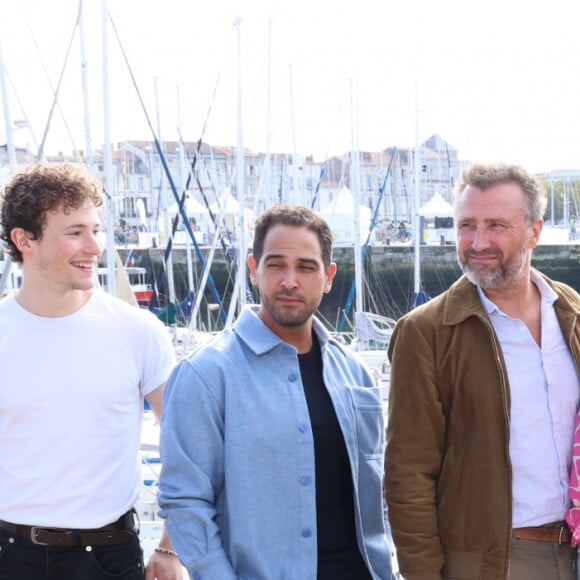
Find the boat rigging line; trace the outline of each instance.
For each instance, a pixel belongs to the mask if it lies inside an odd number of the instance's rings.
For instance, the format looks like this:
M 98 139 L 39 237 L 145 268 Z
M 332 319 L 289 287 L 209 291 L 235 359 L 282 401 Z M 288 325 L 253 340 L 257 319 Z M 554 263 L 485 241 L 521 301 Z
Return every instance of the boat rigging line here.
M 193 231 L 184 207 L 186 196 L 186 191 L 179 195 L 157 135 L 154 129 L 149 115 L 146 108 L 136 80 L 114 22 L 109 12 L 109 19 L 118 42 L 123 58 L 125 62 L 138 98 L 141 105 L 148 125 L 151 131 L 160 160 L 175 200 L 178 205 L 178 211 L 182 218 L 185 227 L 193 243 L 196 253 L 201 264 L 205 267 L 205 258 L 202 253 Z M 221 318 L 225 321 L 227 316 L 223 308 L 222 301 L 217 290 L 213 277 L 209 273 L 208 278 L 209 288 L 217 304 L 219 304 Z M 166 263 L 172 248 L 173 235 L 175 232 L 178 216 L 176 216 L 173 225 L 172 234 L 166 245 L 164 264 Z
M 41 142 L 39 146 L 36 158 L 37 163 L 41 161 L 44 157 L 44 148 L 50 127 L 54 111 L 58 104 L 58 97 L 63 80 L 68 60 L 70 56 L 75 35 L 81 19 L 83 1 L 79 0 L 79 7 L 76 20 L 73 28 L 73 32 L 71 36 L 61 71 L 56 89 L 53 90 L 53 101 L 51 106 Z M 65 126 L 73 144 L 74 150 L 77 151 L 77 149 L 63 114 L 63 119 Z

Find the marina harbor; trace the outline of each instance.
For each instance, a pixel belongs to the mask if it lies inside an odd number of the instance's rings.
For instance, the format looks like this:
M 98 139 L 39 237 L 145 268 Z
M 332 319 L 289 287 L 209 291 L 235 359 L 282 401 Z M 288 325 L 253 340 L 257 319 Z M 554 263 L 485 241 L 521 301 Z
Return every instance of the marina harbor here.
M 363 303 L 369 311 L 394 319 L 398 318 L 413 306 L 414 245 L 380 245 L 374 244 L 369 246 L 364 266 L 364 294 Z M 566 230 L 557 229 L 553 231 L 547 226 L 541 236 L 546 239 L 533 251 L 533 264 L 548 275 L 567 284 L 580 291 L 580 243 L 565 241 Z M 457 263 L 454 245 L 425 244 L 420 249 L 421 282 L 424 291 L 432 297 L 441 293 L 460 277 L 461 271 Z M 330 328 L 336 327 L 354 276 L 354 246 L 336 245 L 333 251 L 333 258 L 338 267 L 332 290 L 324 297 L 320 310 Z M 135 265 L 152 263 L 152 271 L 158 271 L 163 263 L 164 249 L 119 247 L 118 251 L 124 264 L 128 259 Z M 187 251 L 185 247 L 175 246 L 172 251 L 175 292 L 179 300 L 187 295 Z M 230 299 L 227 289 L 231 284 L 226 258 L 222 251 L 217 251 L 213 257 L 212 272 L 219 294 L 227 305 Z M 200 322 L 206 324 L 209 311 L 211 331 L 222 327 L 216 310 L 207 310 L 200 315 Z M 194 254 L 192 262 L 199 277 L 201 265 Z M 209 248 L 202 245 L 201 250 L 204 257 L 209 256 Z M 208 295 L 208 303 L 213 304 L 213 298 Z

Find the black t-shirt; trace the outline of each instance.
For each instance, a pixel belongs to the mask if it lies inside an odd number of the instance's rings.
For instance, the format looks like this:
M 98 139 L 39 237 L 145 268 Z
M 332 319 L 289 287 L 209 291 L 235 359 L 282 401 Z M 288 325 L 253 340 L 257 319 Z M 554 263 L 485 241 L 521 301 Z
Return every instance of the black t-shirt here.
M 318 580 L 365 580 L 371 577 L 359 551 L 356 536 L 353 489 L 350 464 L 344 439 L 331 400 L 323 381 L 322 361 L 319 343 L 313 333 L 313 345 L 311 351 L 299 356 L 300 370 L 313 431 L 315 459 L 318 559 Z

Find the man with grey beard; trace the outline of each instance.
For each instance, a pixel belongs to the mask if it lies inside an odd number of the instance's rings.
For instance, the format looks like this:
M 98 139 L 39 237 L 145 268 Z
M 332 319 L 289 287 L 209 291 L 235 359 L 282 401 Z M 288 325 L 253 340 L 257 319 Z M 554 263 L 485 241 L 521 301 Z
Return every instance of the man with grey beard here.
M 531 267 L 531 255 L 540 238 L 547 195 L 540 182 L 521 167 L 502 164 L 477 164 L 466 170 L 456 188 L 455 217 L 457 233 L 457 257 L 465 274 L 443 294 L 400 319 L 390 341 L 391 378 L 385 467 L 386 495 L 400 570 L 406 580 L 457 579 L 576 580 L 576 550 L 570 543 L 571 533 L 565 523 L 575 421 L 580 395 L 579 371 L 580 351 L 580 296 L 570 287 L 551 280 Z

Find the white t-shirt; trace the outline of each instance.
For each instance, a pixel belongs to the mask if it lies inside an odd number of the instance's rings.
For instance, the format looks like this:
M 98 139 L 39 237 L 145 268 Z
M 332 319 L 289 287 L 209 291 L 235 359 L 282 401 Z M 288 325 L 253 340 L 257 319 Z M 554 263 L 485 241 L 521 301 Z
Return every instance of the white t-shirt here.
M 47 318 L 34 315 L 21 307 L 12 296 L 0 300 L 0 519 L 14 523 L 42 526 L 78 528 L 96 528 L 116 520 L 132 506 L 139 496 L 141 485 L 141 469 L 139 451 L 144 397 L 166 381 L 175 364 L 175 357 L 169 333 L 150 312 L 131 306 L 101 290 L 95 290 L 85 306 L 71 315 L 58 318 Z

